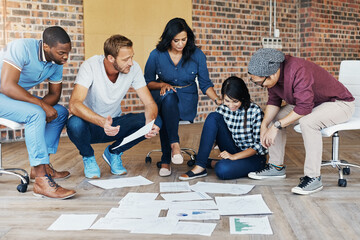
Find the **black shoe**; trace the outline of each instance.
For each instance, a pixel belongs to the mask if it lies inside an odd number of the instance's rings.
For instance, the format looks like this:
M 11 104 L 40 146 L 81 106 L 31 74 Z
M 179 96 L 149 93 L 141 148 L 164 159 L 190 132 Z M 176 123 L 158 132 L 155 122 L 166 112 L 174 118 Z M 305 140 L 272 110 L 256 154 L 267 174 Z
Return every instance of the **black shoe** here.
M 190 170 L 184 174 L 180 176 L 179 175 L 179 180 L 190 180 L 192 179 L 199 178 L 207 176 L 207 173 L 206 169 L 201 172 L 196 174 L 194 173 Z

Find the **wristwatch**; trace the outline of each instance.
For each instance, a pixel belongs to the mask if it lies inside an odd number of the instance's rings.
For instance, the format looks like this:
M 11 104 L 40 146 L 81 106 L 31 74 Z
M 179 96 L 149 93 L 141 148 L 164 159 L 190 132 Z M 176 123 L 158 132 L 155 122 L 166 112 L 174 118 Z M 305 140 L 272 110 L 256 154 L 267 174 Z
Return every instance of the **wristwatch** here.
M 280 121 L 276 121 L 274 124 L 274 126 L 280 130 L 282 129 L 281 122 Z

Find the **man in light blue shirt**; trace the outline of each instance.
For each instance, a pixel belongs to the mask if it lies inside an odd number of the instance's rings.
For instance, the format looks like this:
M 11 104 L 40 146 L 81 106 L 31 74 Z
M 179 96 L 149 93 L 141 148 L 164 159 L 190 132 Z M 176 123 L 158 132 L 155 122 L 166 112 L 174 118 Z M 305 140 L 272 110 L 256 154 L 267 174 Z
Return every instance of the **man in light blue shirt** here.
M 55 171 L 49 164 L 49 154 L 54 154 L 57 150 L 60 134 L 64 126 L 68 116 L 68 112 L 65 107 L 58 104 L 60 98 L 62 87 L 62 78 L 63 64 L 67 61 L 71 47 L 71 42 L 69 37 L 65 30 L 55 25 L 44 30 L 42 40 L 30 39 L 19 39 L 9 43 L 0 53 L 0 117 L 25 124 L 25 139 L 30 161 L 31 169 L 30 178 L 35 180 L 34 189 L 34 195 L 44 197 L 60 199 L 68 198 L 75 195 L 75 191 L 66 189 L 61 187 L 54 182 L 53 178 L 59 179 L 69 177 L 70 173 L 66 171 L 62 172 Z M 49 79 L 48 88 L 48 93 L 42 98 L 29 94 L 28 90 L 46 80 Z

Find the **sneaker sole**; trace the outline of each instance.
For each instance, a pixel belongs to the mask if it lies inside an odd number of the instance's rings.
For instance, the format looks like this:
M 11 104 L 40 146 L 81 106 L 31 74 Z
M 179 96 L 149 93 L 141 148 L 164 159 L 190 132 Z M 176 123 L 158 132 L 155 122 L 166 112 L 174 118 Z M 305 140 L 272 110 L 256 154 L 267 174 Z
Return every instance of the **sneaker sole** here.
M 185 177 L 187 178 L 179 176 L 179 180 L 186 181 L 186 180 L 190 180 L 203 177 L 207 176 L 207 172 L 206 174 L 199 175 L 191 177 Z
M 53 180 L 57 180 L 55 181 L 61 180 L 59 181 L 64 180 L 70 177 L 72 175 L 70 174 L 62 178 L 53 178 Z M 35 183 L 35 179 L 30 178 L 30 182 L 33 183 Z
M 314 190 L 310 191 L 305 191 L 301 189 L 297 188 L 294 188 L 290 191 L 293 193 L 301 195 L 306 195 L 318 192 L 322 190 L 323 188 L 323 186 L 320 187 Z
M 248 174 L 248 177 L 252 179 L 258 180 L 267 179 L 282 179 L 286 178 L 286 173 L 285 175 L 275 176 L 261 176 L 253 174 Z
M 126 175 L 127 173 L 127 171 L 120 173 L 115 173 L 111 170 L 111 173 L 114 175 Z M 106 157 L 104 153 L 102 156 L 105 161 L 110 167 L 110 170 L 111 168 L 111 167 L 110 163 Z
M 75 193 L 70 195 L 62 198 L 54 198 L 46 196 L 41 194 L 33 193 L 33 195 L 40 198 L 51 199 L 58 200 L 62 200 L 70 198 L 74 196 L 75 195 L 77 194 Z

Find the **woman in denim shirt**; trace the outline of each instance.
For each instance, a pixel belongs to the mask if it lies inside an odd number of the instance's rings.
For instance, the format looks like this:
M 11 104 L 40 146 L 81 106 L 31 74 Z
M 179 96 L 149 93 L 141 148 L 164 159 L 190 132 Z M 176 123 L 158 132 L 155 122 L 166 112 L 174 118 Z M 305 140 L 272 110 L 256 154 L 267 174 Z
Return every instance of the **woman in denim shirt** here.
M 178 130 L 180 120 L 193 121 L 197 113 L 198 93 L 197 83 L 195 81 L 197 78 L 201 91 L 214 101 L 217 105 L 222 103 L 214 90 L 213 85 L 210 79 L 206 63 L 206 57 L 202 51 L 195 45 L 195 38 L 194 34 L 183 18 L 174 18 L 168 22 L 156 47 L 150 54 L 145 67 L 145 78 L 149 88 L 159 108 L 159 114 L 163 120 L 163 126 L 160 131 L 160 136 L 162 152 L 160 176 L 167 176 L 171 175 L 170 159 L 175 164 L 181 164 L 183 161 L 180 148 Z

